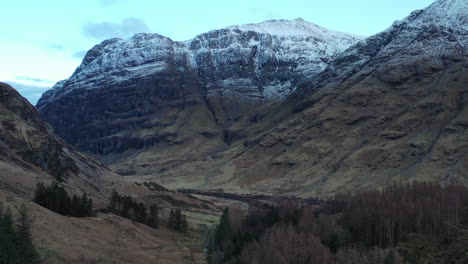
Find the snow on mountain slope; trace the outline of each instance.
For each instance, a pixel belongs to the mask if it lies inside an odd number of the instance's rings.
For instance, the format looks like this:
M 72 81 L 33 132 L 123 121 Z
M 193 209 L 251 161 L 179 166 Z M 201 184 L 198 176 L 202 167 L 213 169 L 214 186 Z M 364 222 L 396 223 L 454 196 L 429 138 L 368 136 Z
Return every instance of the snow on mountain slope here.
M 397 21 L 389 28 L 358 43 L 339 55 L 335 59 L 318 77 L 308 82 L 307 87 L 315 87 L 322 81 L 334 77 L 344 80 L 361 69 L 365 66 L 375 66 L 379 77 L 386 82 L 401 83 L 417 69 L 410 67 L 414 62 L 422 60 L 425 65 L 432 64 L 435 68 L 440 67 L 440 56 L 455 56 L 465 53 L 468 48 L 468 0 L 439 0 L 422 10 L 416 10 L 404 19 Z M 402 73 L 396 78 L 395 72 Z M 388 67 L 381 67 L 384 63 Z
M 224 29 L 212 31 L 199 35 L 188 43 L 191 68 L 197 69 L 200 78 L 207 90 L 209 95 L 222 95 L 227 94 L 244 97 L 247 91 L 247 97 L 257 99 L 273 99 L 284 98 L 293 91 L 298 83 L 305 77 L 309 77 L 316 74 L 325 68 L 336 55 L 340 53 L 363 37 L 355 36 L 326 29 L 300 19 L 293 20 L 271 20 L 256 24 L 249 24 L 238 26 L 232 26 Z M 232 89 L 240 85 L 241 89 Z
M 456 31 L 468 31 L 468 1 L 464 0 L 438 0 L 431 5 L 421 16 L 413 25 L 414 26 L 422 25 L 428 23 L 437 24 Z
M 330 30 L 309 22 L 301 18 L 298 18 L 293 20 L 270 20 L 259 23 L 253 23 L 228 27 L 228 29 L 246 31 L 252 31 L 265 34 L 287 37 L 302 36 L 310 36 L 324 41 L 341 50 L 345 49 L 356 42 L 355 40 L 365 38 L 362 36 L 336 31 Z
M 283 98 L 293 90 L 301 78 L 318 73 L 339 53 L 358 41 L 361 37 L 329 30 L 300 19 L 293 20 L 272 20 L 257 24 L 250 24 L 211 31 L 200 35 L 191 40 L 179 42 L 157 34 L 137 34 L 128 40 L 116 39 L 106 40 L 91 49 L 73 75 L 67 80 L 48 91 L 38 104 L 38 109 L 72 89 L 87 89 L 107 87 L 111 84 L 123 82 L 133 77 L 144 76 L 163 70 L 171 63 L 196 73 L 201 81 L 207 86 L 208 94 L 233 94 L 251 99 L 270 99 Z

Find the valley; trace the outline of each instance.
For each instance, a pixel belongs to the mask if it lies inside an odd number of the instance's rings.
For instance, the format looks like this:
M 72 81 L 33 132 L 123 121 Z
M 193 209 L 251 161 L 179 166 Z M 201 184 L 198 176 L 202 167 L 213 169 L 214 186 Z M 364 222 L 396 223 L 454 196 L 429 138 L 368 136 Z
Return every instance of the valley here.
M 40 114 L 65 141 L 101 161 L 114 171 L 131 179 L 145 179 L 173 189 L 185 188 L 198 189 L 222 188 L 229 192 L 242 193 L 260 193 L 272 195 L 319 196 L 345 190 L 350 191 L 376 188 L 395 181 L 426 180 L 450 183 L 466 183 L 467 166 L 466 99 L 467 88 L 466 7 L 457 1 L 442 1 L 411 14 L 380 33 L 365 39 L 325 29 L 303 20 L 275 20 L 211 31 L 184 42 L 178 42 L 157 34 L 139 34 L 127 40 L 115 39 L 105 41 L 91 49 L 71 78 L 58 83 L 43 95 L 37 105 Z M 282 91 L 267 92 L 282 86 Z
M 465 0 L 436 0 L 426 8 L 414 11 L 380 33 L 367 37 L 328 29 L 302 19 L 275 19 L 257 23 L 230 26 L 205 32 L 181 42 L 157 33 L 138 33 L 128 38 L 107 38 L 87 51 L 80 64 L 69 78 L 60 81 L 43 93 L 35 107 L 10 84 L 0 81 L 0 237 L 11 238 L 0 241 L 0 263 L 24 263 L 6 257 L 22 255 L 21 248 L 36 253 L 37 262 L 50 264 L 73 263 L 117 264 L 124 263 L 260 264 L 309 263 L 338 264 L 467 263 L 468 220 L 468 4 Z

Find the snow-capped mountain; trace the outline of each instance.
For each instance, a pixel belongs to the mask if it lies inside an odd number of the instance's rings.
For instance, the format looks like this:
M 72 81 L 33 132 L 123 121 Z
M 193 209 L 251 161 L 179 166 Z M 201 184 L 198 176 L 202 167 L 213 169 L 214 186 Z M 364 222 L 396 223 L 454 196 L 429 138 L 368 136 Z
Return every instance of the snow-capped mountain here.
M 252 99 L 264 99 L 283 98 L 293 90 L 301 78 L 313 75 L 323 70 L 335 56 L 364 37 L 334 31 L 323 28 L 299 18 L 294 20 L 271 20 L 256 24 L 249 24 L 211 31 L 197 36 L 191 40 L 179 42 L 157 34 L 137 34 L 128 40 L 118 39 L 106 40 L 92 48 L 87 54 L 82 63 L 68 80 L 60 82 L 43 96 L 38 105 L 38 109 L 74 89 L 87 89 L 100 88 L 134 78 L 147 76 L 165 70 L 173 65 L 179 70 L 188 70 L 194 72 L 208 90 L 208 94 L 233 94 Z
M 136 148 L 151 145 L 160 140 L 175 140 L 177 133 L 144 132 L 146 137 L 128 141 L 128 137 L 140 126 L 159 129 L 179 121 L 181 113 L 194 105 L 200 105 L 211 116 L 201 118 L 207 120 L 213 119 L 217 128 L 211 130 L 223 130 L 233 125 L 242 116 L 260 104 L 270 101 L 283 99 L 292 92 L 300 81 L 321 71 L 341 52 L 358 41 L 361 37 L 326 29 L 300 19 L 290 20 L 272 20 L 261 23 L 230 27 L 201 34 L 189 41 L 175 41 L 157 34 L 137 34 L 129 39 L 110 39 L 102 42 L 88 51 L 81 64 L 69 79 L 59 82 L 42 96 L 37 105 L 42 117 L 54 127 L 55 131 L 69 142 L 96 153 L 106 153 L 125 150 L 129 144 Z M 136 121 L 136 117 L 144 119 L 143 124 Z M 98 137 L 106 142 L 101 147 Z M 132 132 L 121 132 L 131 127 Z M 116 125 L 117 120 L 126 123 Z M 90 140 L 96 144 L 90 145 Z

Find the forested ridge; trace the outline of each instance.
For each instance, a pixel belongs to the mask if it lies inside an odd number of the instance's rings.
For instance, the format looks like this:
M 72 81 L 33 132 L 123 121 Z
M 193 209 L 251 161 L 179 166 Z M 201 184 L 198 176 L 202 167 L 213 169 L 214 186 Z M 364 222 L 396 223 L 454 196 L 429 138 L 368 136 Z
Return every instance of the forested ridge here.
M 276 205 L 262 204 L 251 206 L 247 212 L 234 208 L 225 209 L 218 225 L 209 239 L 208 247 L 209 263 L 213 264 L 226 263 L 238 263 L 277 264 L 290 263 L 357 264 L 444 263 L 468 263 L 468 187 L 460 185 L 451 185 L 443 187 L 437 183 L 392 184 L 381 190 L 367 191 L 354 194 L 340 194 L 318 205 L 304 205 L 294 201 L 285 201 Z

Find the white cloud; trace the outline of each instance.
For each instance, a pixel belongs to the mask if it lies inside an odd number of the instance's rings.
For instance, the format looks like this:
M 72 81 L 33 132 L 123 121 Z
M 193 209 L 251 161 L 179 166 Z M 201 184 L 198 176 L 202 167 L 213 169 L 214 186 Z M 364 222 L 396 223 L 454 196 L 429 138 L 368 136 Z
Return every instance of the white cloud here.
M 31 104 L 35 105 L 45 91 L 49 89 L 52 86 L 45 86 L 29 85 L 21 83 L 9 81 L 4 82 L 7 83 L 17 90 L 20 94 L 28 100 Z
M 150 30 L 144 21 L 138 18 L 133 18 L 131 17 L 123 19 L 120 23 L 106 22 L 90 22 L 86 23 L 83 27 L 83 31 L 85 36 L 100 40 L 118 37 L 121 38 L 127 38 L 131 36 L 136 33 L 149 32 Z
M 15 79 L 21 83 L 25 83 L 30 84 L 41 86 L 49 86 L 54 82 L 52 81 L 40 78 L 36 78 L 27 76 L 17 76 Z
M 110 6 L 118 4 L 127 2 L 127 0 L 99 0 L 99 3 L 103 6 Z

